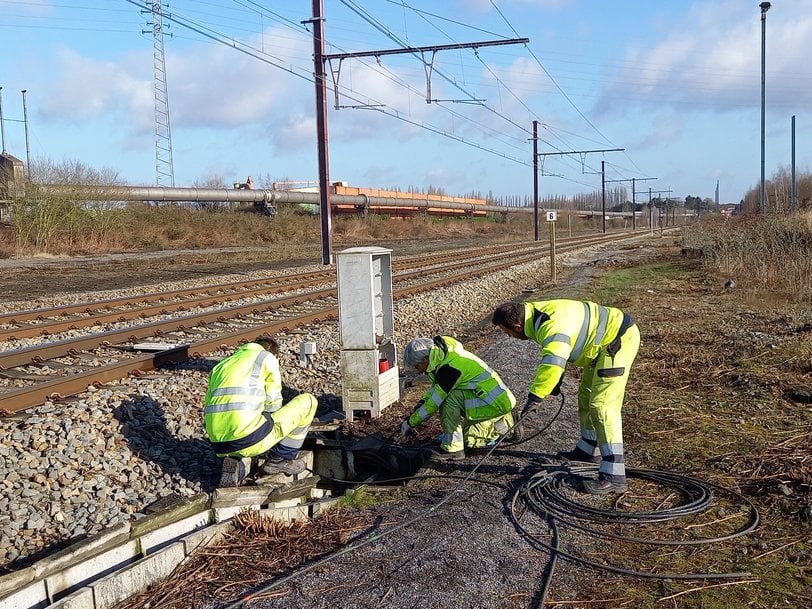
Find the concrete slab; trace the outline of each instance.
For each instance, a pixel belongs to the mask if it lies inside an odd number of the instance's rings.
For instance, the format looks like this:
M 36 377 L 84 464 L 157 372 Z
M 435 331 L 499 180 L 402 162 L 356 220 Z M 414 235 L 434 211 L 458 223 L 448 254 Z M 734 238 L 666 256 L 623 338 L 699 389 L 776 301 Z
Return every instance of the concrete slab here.
M 112 573 L 136 561 L 140 557 L 139 540 L 131 540 L 125 543 L 84 560 L 80 564 L 76 564 L 46 577 L 44 581 L 48 592 L 52 598 L 57 599 L 82 587 L 102 576 Z
M 93 592 L 91 588 L 85 587 L 54 603 L 46 609 L 96 609 Z
M 212 511 L 207 509 L 206 511 L 197 513 L 183 519 L 141 536 L 139 539 L 141 553 L 145 556 L 156 551 L 171 542 L 177 540 L 181 537 L 193 531 L 207 526 L 213 522 L 213 515 Z
M 185 546 L 185 550 L 187 555 L 191 554 L 198 549 L 207 547 L 209 545 L 215 544 L 219 542 L 227 531 L 233 527 L 230 521 L 212 525 L 184 536 L 181 540 Z
M 232 518 L 242 511 L 247 509 L 250 510 L 259 510 L 260 506 L 258 503 L 254 505 L 213 508 L 216 522 L 223 522 Z
M 36 562 L 33 566 L 35 573 L 35 578 L 39 579 L 78 563 L 93 555 L 114 547 L 129 539 L 130 535 L 130 523 L 121 523 L 107 528 L 100 532 L 74 544 L 48 557 Z
M 34 580 L 35 576 L 35 569 L 32 567 L 28 567 L 7 574 L 0 577 L 0 598 L 20 588 L 26 584 Z
M 0 599 L 0 609 L 43 609 L 48 606 L 49 600 L 45 584 L 43 581 L 35 581 Z
M 152 584 L 167 577 L 186 558 L 184 543 L 177 542 L 145 558 L 122 570 L 101 579 L 91 585 L 95 601 L 95 609 L 111 609 L 120 602 L 144 591 Z

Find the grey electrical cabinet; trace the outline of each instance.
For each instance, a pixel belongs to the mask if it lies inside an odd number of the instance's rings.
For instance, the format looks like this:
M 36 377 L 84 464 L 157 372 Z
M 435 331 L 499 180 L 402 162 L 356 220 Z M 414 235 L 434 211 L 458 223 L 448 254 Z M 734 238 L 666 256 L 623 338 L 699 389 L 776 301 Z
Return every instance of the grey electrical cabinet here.
M 391 250 L 377 247 L 354 247 L 336 253 L 341 349 L 342 393 L 344 411 L 347 421 L 353 421 L 356 411 L 367 412 L 374 418 L 380 416 L 382 410 L 400 399 L 397 351 L 394 342 L 394 320 L 392 284 Z

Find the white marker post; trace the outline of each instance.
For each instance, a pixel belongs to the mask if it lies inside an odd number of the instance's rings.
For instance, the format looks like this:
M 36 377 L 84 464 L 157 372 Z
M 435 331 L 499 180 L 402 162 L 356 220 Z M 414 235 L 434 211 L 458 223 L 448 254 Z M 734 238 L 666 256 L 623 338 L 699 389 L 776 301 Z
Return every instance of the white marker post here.
M 556 273 L 555 250 L 555 226 L 557 219 L 557 210 L 548 210 L 546 213 L 546 217 L 550 227 L 550 256 L 551 280 L 554 284 L 556 281 Z

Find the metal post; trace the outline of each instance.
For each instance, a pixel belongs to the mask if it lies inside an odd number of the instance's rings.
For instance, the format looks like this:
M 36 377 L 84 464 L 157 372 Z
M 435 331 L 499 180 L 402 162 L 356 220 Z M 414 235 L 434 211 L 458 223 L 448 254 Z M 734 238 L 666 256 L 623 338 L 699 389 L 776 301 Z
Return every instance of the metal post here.
M 605 161 L 601 161 L 602 188 L 602 232 L 606 234 L 606 204 L 605 181 Z
M 794 213 L 797 208 L 797 195 L 796 172 L 796 158 L 795 154 L 796 150 L 795 146 L 796 142 L 795 137 L 795 115 L 793 115 L 791 122 L 791 207 L 791 212 Z
M 327 91 L 325 72 L 323 25 L 323 13 L 322 0 L 312 0 L 313 18 L 313 38 L 315 79 L 317 133 L 320 204 L 323 259 L 323 264 L 332 264 L 332 248 L 329 167 L 327 113 L 326 97 Z
M 765 57 L 766 37 L 766 14 L 771 6 L 771 2 L 761 2 L 759 6 L 761 10 L 761 168 L 759 213 L 764 214 L 766 210 L 765 166 L 765 75 L 766 61 Z
M 662 208 L 658 208 L 658 222 L 660 233 L 660 237 L 664 236 L 663 235 L 663 212 Z M 666 209 L 666 214 L 667 212 L 667 207 Z
M 632 204 L 632 215 L 633 233 L 636 229 L 636 201 L 635 180 L 633 177 L 632 180 L 633 195 Z
M 30 153 L 28 124 L 26 98 L 26 90 L 22 90 L 23 115 L 24 123 L 25 142 L 26 150 L 26 158 L 27 160 L 26 169 L 27 178 L 30 182 L 31 176 L 31 170 Z
M 534 119 L 533 124 L 533 169 L 534 173 L 533 180 L 534 204 L 534 241 L 539 241 L 539 208 L 538 185 L 538 152 L 537 148 L 538 144 L 537 132 L 538 126 L 538 121 Z
M 648 205 L 649 213 L 649 222 L 650 234 L 653 234 L 653 211 L 652 194 L 652 190 L 653 189 L 649 188 L 649 201 Z
M 2 111 L 2 87 L 0 87 L 0 138 L 2 141 L 2 154 L 6 154 L 7 150 L 6 151 L 5 138 L 4 123 Z

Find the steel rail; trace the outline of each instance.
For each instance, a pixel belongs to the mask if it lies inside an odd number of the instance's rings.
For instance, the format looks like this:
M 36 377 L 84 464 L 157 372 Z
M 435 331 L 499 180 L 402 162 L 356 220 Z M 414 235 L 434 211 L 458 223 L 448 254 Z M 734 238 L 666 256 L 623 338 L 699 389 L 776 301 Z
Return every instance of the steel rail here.
M 38 364 L 52 358 L 63 357 L 101 346 L 136 340 L 152 336 L 160 337 L 170 332 L 176 332 L 217 322 L 224 322 L 244 314 L 256 314 L 269 309 L 302 304 L 304 302 L 336 295 L 336 287 L 301 294 L 221 309 L 214 311 L 190 315 L 92 334 L 47 344 L 28 347 L 0 353 L 0 370 L 23 365 Z
M 232 317 L 245 313 L 255 313 L 275 307 L 294 305 L 335 295 L 337 288 L 333 287 L 300 295 L 219 310 L 214 312 L 141 325 L 58 342 L 43 346 L 21 349 L 0 355 L 0 369 L 21 365 L 43 363 L 51 358 L 75 355 L 86 349 L 153 336 L 160 336 L 168 332 L 184 331 L 192 327 L 204 326 L 213 322 L 226 322 L 229 318 L 223 313 L 235 313 Z M 0 414 L 16 412 L 43 403 L 43 397 L 55 396 L 62 398 L 85 390 L 89 384 L 126 376 L 129 371 L 151 370 L 149 362 L 155 362 L 155 355 L 131 358 L 62 379 L 54 379 L 31 387 L 0 393 Z M 237 332 L 231 332 L 195 342 L 192 346 L 196 353 L 210 346 L 232 346 L 263 332 L 289 331 L 291 324 L 299 325 L 337 318 L 337 306 L 331 306 L 305 315 L 299 315 L 286 320 L 261 323 Z M 511 255 L 509 260 L 472 269 L 469 261 L 452 266 L 455 268 L 464 267 L 466 271 L 393 291 L 394 297 L 399 299 L 413 294 L 460 282 L 477 275 L 495 272 L 537 259 L 537 251 L 520 256 Z M 427 271 L 420 270 L 405 274 L 409 277 L 425 277 Z M 595 242 L 619 240 L 605 235 L 597 238 Z M 572 244 L 569 249 L 580 249 L 584 244 Z M 436 272 L 450 270 L 448 266 Z M 132 362 L 132 369 L 126 368 Z M 107 368 L 115 370 L 108 373 Z
M 271 294 L 309 287 L 325 283 L 325 279 L 314 279 L 307 281 L 293 282 L 285 284 L 269 286 L 273 281 L 266 281 L 264 286 L 243 291 L 226 293 L 220 296 L 213 295 L 202 298 L 199 297 L 172 303 L 168 302 L 131 310 L 92 313 L 87 317 L 72 318 L 67 320 L 56 320 L 34 325 L 26 325 L 0 331 L 0 342 L 24 338 L 49 335 L 68 330 L 75 330 L 111 322 L 124 322 L 152 316 L 187 310 L 194 308 L 217 306 L 238 298 L 248 298 L 263 294 Z M 2 355 L 0 355 L 0 368 L 2 368 Z M 207 292 L 214 292 L 218 290 L 207 290 Z
M 90 314 L 86 317 L 49 321 L 40 324 L 20 326 L 0 331 L 0 341 L 4 341 L 48 335 L 68 330 L 78 330 L 110 322 L 124 322 L 157 315 L 203 307 L 214 307 L 234 299 L 249 297 L 266 292 L 270 294 L 317 285 L 328 281 L 334 285 L 334 270 L 305 274 L 311 280 L 299 283 L 292 282 L 271 288 L 264 287 L 241 291 L 231 291 L 220 296 L 209 296 L 202 298 L 194 298 L 174 303 L 165 303 L 163 296 L 169 295 L 194 293 L 194 289 L 168 293 L 155 293 L 161 304 L 145 308 Z M 458 268 L 467 268 L 471 263 L 470 251 L 468 259 L 450 266 L 445 258 L 441 261 L 444 265 L 442 269 L 421 268 L 417 271 L 400 273 L 395 276 L 395 281 L 406 281 L 435 272 L 445 272 Z M 5 360 L 5 355 L 0 351 L 0 370 L 29 363 L 40 363 L 36 358 L 28 362 L 22 362 L 18 360 Z M 598 243 L 611 238 L 602 236 L 576 241 L 582 245 Z M 176 318 L 188 325 L 195 325 L 195 319 L 197 314 Z M 515 250 L 500 250 L 499 253 L 487 252 L 486 256 L 497 258 L 502 252 L 512 256 L 516 254 Z M 78 309 L 87 311 L 91 305 L 84 303 L 66 306 L 71 310 Z M 526 253 L 537 253 L 547 251 L 548 246 L 526 248 Z M 217 285 L 206 290 L 207 294 L 223 291 Z M 275 283 L 276 279 L 259 282 L 264 286 Z M 127 303 L 126 299 L 113 299 L 118 304 Z M 278 301 L 258 301 L 255 306 Z M 26 348 L 33 354 L 36 346 Z M 138 296 L 138 302 L 150 302 Z M 225 284 L 230 289 L 239 284 Z M 257 281 L 250 281 L 250 285 L 257 285 Z M 484 256 L 476 256 L 477 260 L 482 260 Z M 440 264 L 440 256 L 430 258 L 436 258 Z M 235 316 L 243 314 L 239 310 Z M 6 355 L 14 352 L 6 350 Z M 325 279 L 319 279 L 316 275 L 319 275 Z M 144 338 L 137 334 L 135 338 Z M 231 309 L 220 309 L 227 312 Z M 164 327 L 157 330 L 163 332 Z
M 99 368 L 76 374 L 64 379 L 57 379 L 45 382 L 32 387 L 23 388 L 0 394 L 0 414 L 16 412 L 42 404 L 48 400 L 58 400 L 86 391 L 88 386 L 103 387 L 106 382 L 123 378 L 138 372 L 146 372 L 172 364 L 188 360 L 190 356 L 198 357 L 203 353 L 210 352 L 224 346 L 232 346 L 255 337 L 258 333 L 255 327 L 180 346 L 152 354 L 138 356 Z M 279 332 L 288 330 L 292 327 L 331 319 L 321 311 L 265 325 L 264 332 Z
M 11 324 L 34 320 L 41 320 L 52 317 L 76 314 L 91 314 L 100 310 L 108 310 L 118 307 L 141 303 L 162 302 L 186 296 L 199 296 L 201 292 L 212 295 L 225 290 L 233 290 L 238 294 L 237 289 L 270 284 L 283 280 L 293 279 L 302 281 L 324 277 L 334 280 L 335 269 L 328 269 L 269 278 L 225 283 L 199 288 L 191 288 L 169 291 L 157 292 L 131 297 L 120 297 L 88 303 L 80 303 L 4 313 L 0 313 L 0 324 Z M 465 259 L 481 249 L 460 251 L 410 258 L 406 263 L 398 262 L 392 265 L 396 271 L 402 266 L 407 269 L 431 263 L 434 259 L 439 263 L 444 263 L 451 259 Z M 490 252 L 516 251 L 519 243 L 485 248 Z M 584 237 L 572 237 L 576 241 Z M 528 249 L 535 247 L 531 245 Z
M 63 399 L 67 396 L 82 392 L 90 385 L 98 386 L 105 381 L 122 378 L 132 372 L 150 370 L 156 368 L 158 354 L 134 357 L 86 372 L 73 375 L 64 379 L 54 379 L 38 385 L 0 394 L 0 415 L 4 412 L 12 413 L 41 404 L 48 399 Z M 262 324 L 246 329 L 195 342 L 184 349 L 198 355 L 222 347 L 233 346 L 244 340 L 252 339 L 259 333 L 283 332 L 308 323 L 316 323 L 337 318 L 338 312 L 337 306 L 333 306 L 305 315 L 301 315 L 280 321 Z M 456 276 L 446 277 L 407 288 L 396 290 L 394 296 L 400 298 L 457 282 L 462 277 L 469 277 L 472 273 L 463 273 Z M 492 272 L 513 266 L 521 262 L 514 259 L 485 269 L 478 269 L 474 272 Z M 75 344 L 84 342 L 76 338 L 62 343 L 70 343 L 75 347 L 64 353 L 64 344 L 60 350 L 63 356 L 78 352 Z M 86 341 L 88 345 L 98 346 L 91 336 Z M 336 292 L 334 288 L 319 292 Z M 128 331 L 123 330 L 117 334 L 123 335 Z M 177 349 L 171 349 L 173 358 Z
M 147 303 L 165 301 L 186 296 L 199 296 L 201 292 L 205 294 L 210 294 L 237 286 L 251 287 L 268 284 L 289 277 L 283 277 L 252 280 L 202 287 L 190 288 L 164 292 L 156 292 L 137 296 L 123 297 L 102 300 L 91 303 L 81 303 L 43 308 L 38 308 L 27 311 L 17 311 L 0 314 L 0 324 L 19 323 L 24 321 L 41 320 L 46 318 L 81 313 L 92 314 L 100 309 L 109 310 L 116 307 L 142 303 Z M 313 276 L 322 272 L 301 273 L 302 276 Z

